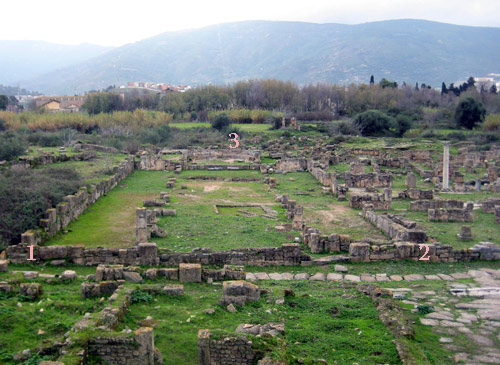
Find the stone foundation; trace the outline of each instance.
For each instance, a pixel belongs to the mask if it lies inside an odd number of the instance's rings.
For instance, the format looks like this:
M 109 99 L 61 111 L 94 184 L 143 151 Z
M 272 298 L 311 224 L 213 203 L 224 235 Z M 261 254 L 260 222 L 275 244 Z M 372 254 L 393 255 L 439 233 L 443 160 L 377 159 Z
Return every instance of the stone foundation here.
M 464 203 L 463 201 L 455 200 L 418 200 L 410 202 L 410 211 L 427 211 L 430 209 L 443 209 L 447 210 L 452 209 L 466 209 L 472 211 L 473 207 L 473 203 Z
M 472 210 L 466 209 L 445 209 L 440 208 L 436 209 L 428 209 L 428 217 L 429 221 L 444 222 L 473 222 L 473 217 Z
M 353 174 L 349 172 L 345 172 L 345 183 L 346 187 L 357 187 L 361 188 L 372 187 L 392 187 L 392 175 L 388 174 L 367 173 L 363 174 Z
M 416 224 L 416 223 L 402 217 L 391 214 L 384 214 L 378 215 L 373 211 L 369 209 L 363 209 L 363 217 L 390 237 L 396 241 L 417 242 L 426 242 L 427 236 L 423 228 Z
M 375 210 L 388 210 L 392 209 L 392 189 L 386 189 L 383 194 L 375 193 L 351 193 L 349 196 L 349 206 L 354 209 L 362 209 L 367 204 L 371 204 Z

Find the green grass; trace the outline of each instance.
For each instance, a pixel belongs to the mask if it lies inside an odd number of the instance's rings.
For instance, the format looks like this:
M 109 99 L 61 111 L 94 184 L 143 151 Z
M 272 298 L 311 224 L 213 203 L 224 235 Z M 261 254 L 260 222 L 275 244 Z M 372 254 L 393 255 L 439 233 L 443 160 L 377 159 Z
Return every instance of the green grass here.
M 82 318 L 85 313 L 99 310 L 102 306 L 99 302 L 99 298 L 82 300 L 80 294 L 80 287 L 81 281 L 77 280 L 70 284 L 48 283 L 40 278 L 33 281 L 42 283 L 44 293 L 41 298 L 32 302 L 19 300 L 18 294 L 19 288 L 15 287 L 15 295 L 6 298 L 0 296 L 0 349 L 0 363 L 5 365 L 19 363 L 12 361 L 11 356 L 25 349 L 33 349 L 38 346 L 50 344 L 57 340 L 62 341 L 64 333 L 70 329 L 72 325 Z M 1 274 L 0 278 L 5 280 L 5 276 Z M 38 335 L 39 330 L 46 332 Z M 16 305 L 19 301 L 21 306 Z
M 137 327 L 137 322 L 149 315 L 159 322 L 155 332 L 155 344 L 164 355 L 164 364 L 197 364 L 197 333 L 199 329 L 207 328 L 213 330 L 222 329 L 232 333 L 240 323 L 262 323 L 285 321 L 287 348 L 288 355 L 303 358 L 306 364 L 312 364 L 315 359 L 324 358 L 328 363 L 351 364 L 355 361 L 361 364 L 373 364 L 377 363 L 400 364 L 396 349 L 392 343 L 393 337 L 378 319 L 376 310 L 370 298 L 359 293 L 354 289 L 343 289 L 332 283 L 287 283 L 270 282 L 259 285 L 271 291 L 268 295 L 257 302 L 249 304 L 232 314 L 216 304 L 222 294 L 221 287 L 203 284 L 185 284 L 185 296 L 178 298 L 157 296 L 152 304 L 148 305 L 143 304 L 131 306 L 122 326 Z M 283 288 L 291 287 L 297 293 L 294 298 L 287 299 L 284 305 L 276 305 L 275 300 L 283 297 Z M 211 315 L 202 312 L 210 308 L 215 309 L 215 313 Z M 349 296 L 349 301 L 342 298 L 344 294 Z
M 173 123 L 169 123 L 169 126 L 181 129 L 185 129 L 201 127 L 207 127 L 207 128 L 211 127 L 210 123 L 206 122 L 171 122 Z
M 496 242 L 500 234 L 500 226 L 495 221 L 494 214 L 487 214 L 482 212 L 482 210 L 473 210 L 474 219 L 474 223 L 462 222 L 430 222 L 428 218 L 428 212 L 409 211 L 410 201 L 393 201 L 393 213 L 402 213 L 394 209 L 408 209 L 405 213 L 405 217 L 420 224 L 424 227 L 427 234 L 443 244 L 450 245 L 457 249 L 469 248 L 478 243 L 483 241 Z M 459 240 L 458 235 L 463 225 L 471 226 L 473 238 L 471 241 L 463 241 Z M 446 199 L 453 199 L 453 197 L 446 196 Z

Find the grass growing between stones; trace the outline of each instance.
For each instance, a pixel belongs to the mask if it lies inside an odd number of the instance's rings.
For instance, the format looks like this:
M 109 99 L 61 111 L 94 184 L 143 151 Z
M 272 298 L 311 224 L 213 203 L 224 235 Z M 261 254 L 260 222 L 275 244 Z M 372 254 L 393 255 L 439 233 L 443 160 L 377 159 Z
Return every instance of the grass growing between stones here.
M 118 186 L 91 206 L 75 221 L 71 223 L 67 228 L 70 232 L 66 234 L 60 233 L 46 244 L 49 245 L 68 245 L 82 243 L 88 248 L 98 247 L 123 248 L 130 247 L 135 241 L 135 231 L 136 207 L 142 207 L 144 199 L 153 199 L 158 197 L 160 192 L 165 190 L 166 173 L 155 171 L 135 171 L 125 179 L 120 182 Z
M 261 182 L 234 182 L 190 180 L 188 176 L 194 176 L 193 171 L 185 171 L 178 176 L 176 186 L 186 185 L 187 189 L 174 189 L 171 194 L 171 207 L 177 210 L 177 215 L 172 217 L 161 217 L 158 225 L 168 232 L 168 236 L 164 238 L 152 238 L 160 247 L 167 248 L 177 251 L 190 251 L 194 248 L 201 247 L 208 247 L 214 250 L 226 250 L 240 248 L 279 246 L 283 243 L 291 242 L 295 234 L 275 231 L 274 227 L 281 222 L 287 222 L 284 209 L 278 204 L 274 202 L 274 195 L 268 191 L 268 186 Z M 266 212 L 258 207 L 220 207 L 218 215 L 215 211 L 214 205 L 219 204 L 261 204 L 277 212 L 276 219 L 265 218 Z M 252 217 L 247 216 L 246 211 L 257 215 Z
M 238 308 L 237 312 L 232 314 L 217 304 L 222 294 L 221 287 L 204 284 L 186 284 L 184 297 L 178 298 L 157 296 L 153 303 L 147 306 L 141 305 L 132 305 L 123 325 L 133 329 L 137 327 L 137 322 L 145 319 L 146 315 L 151 315 L 157 326 L 155 330 L 155 343 L 164 356 L 164 364 L 197 364 L 197 333 L 200 328 L 221 329 L 232 332 L 241 323 L 263 323 L 285 321 L 286 341 L 291 364 L 296 363 L 291 356 L 303 359 L 305 364 L 312 364 L 316 359 L 324 358 L 328 363 L 349 364 L 355 362 L 362 364 L 400 364 L 395 347 L 391 342 L 393 337 L 378 319 L 376 310 L 370 298 L 359 293 L 354 289 L 344 289 L 333 283 L 287 283 L 270 282 L 259 284 L 271 292 L 257 302 Z M 287 298 L 284 305 L 275 304 L 276 299 L 283 298 L 283 288 L 292 288 L 297 296 L 293 298 Z M 207 309 L 216 309 L 214 314 L 203 313 Z
M 338 202 L 329 190 L 323 190 L 322 185 L 318 183 L 311 174 L 306 172 L 297 172 L 284 175 L 274 174 L 279 184 L 275 190 L 280 194 L 288 194 L 291 200 L 296 200 L 298 204 L 304 206 L 304 219 L 306 224 L 319 229 L 322 234 L 328 235 L 333 233 L 342 234 L 348 234 L 354 240 L 359 240 L 365 237 L 369 237 L 373 239 L 385 239 L 384 235 L 377 229 L 361 218 L 358 211 L 350 208 L 348 201 Z
M 0 363 L 5 365 L 20 363 L 12 359 L 13 355 L 26 349 L 33 349 L 38 346 L 51 344 L 56 340 L 62 340 L 64 334 L 87 312 L 95 311 L 100 309 L 99 298 L 82 300 L 80 296 L 80 280 L 67 284 L 53 282 L 49 283 L 42 279 L 30 280 L 30 282 L 41 282 L 43 289 L 43 295 L 35 301 L 27 301 L 19 295 L 19 286 L 14 287 L 12 295 L 0 294 Z M 6 280 L 10 274 L 1 274 L 0 280 Z M 20 274 L 16 274 L 16 278 L 21 282 L 25 281 Z
M 442 244 L 450 245 L 457 249 L 469 248 L 480 242 L 488 241 L 491 242 L 497 242 L 500 232 L 500 225 L 495 222 L 494 214 L 483 213 L 480 209 L 473 210 L 474 222 L 433 222 L 429 221 L 427 212 L 410 211 L 410 200 L 394 201 L 392 209 L 408 209 L 405 213 L 405 217 L 420 224 L 424 227 L 427 234 Z M 470 241 L 462 241 L 457 237 L 463 225 L 471 226 L 473 239 Z M 392 213 L 402 213 L 395 210 L 393 210 Z

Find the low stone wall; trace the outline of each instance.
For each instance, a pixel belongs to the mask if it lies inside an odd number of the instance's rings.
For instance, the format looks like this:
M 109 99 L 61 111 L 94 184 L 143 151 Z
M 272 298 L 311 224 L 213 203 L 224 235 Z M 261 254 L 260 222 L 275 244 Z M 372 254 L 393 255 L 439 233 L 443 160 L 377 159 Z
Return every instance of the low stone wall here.
M 120 165 L 113 168 L 114 175 L 107 179 L 93 186 L 89 192 L 86 187 L 82 187 L 76 194 L 65 196 L 62 202 L 55 207 L 47 210 L 44 219 L 40 219 L 40 225 L 42 229 L 34 231 L 27 231 L 21 235 L 21 243 L 28 245 L 38 244 L 57 234 L 61 230 L 65 228 L 70 222 L 76 219 L 91 205 L 97 201 L 100 197 L 113 189 L 117 184 L 131 173 L 134 169 L 134 162 L 132 158 L 128 158 L 127 160 L 120 163 Z
M 237 149 L 204 149 L 188 150 L 184 152 L 183 156 L 189 160 L 195 161 L 200 160 L 225 160 L 227 159 L 242 160 L 246 162 L 260 162 L 260 151 L 247 150 L 239 148 Z
M 349 196 L 349 206 L 354 209 L 362 209 L 367 204 L 371 204 L 375 210 L 388 210 L 392 209 L 392 189 L 385 189 L 384 193 L 351 193 Z
M 349 250 L 349 260 L 352 262 L 364 262 L 388 260 L 401 260 L 403 259 L 418 260 L 424 256 L 425 248 L 421 248 L 422 244 L 407 242 L 395 242 L 395 243 L 383 245 L 371 245 L 367 243 L 351 243 Z M 477 260 L 477 259 L 486 260 L 500 260 L 500 247 L 491 243 L 483 242 L 469 249 L 454 250 L 452 246 L 435 243 L 425 243 L 429 250 L 425 258 L 429 257 L 429 262 L 453 262 Z
M 355 155 L 372 156 L 377 157 L 383 154 L 380 150 L 376 149 L 353 149 L 349 150 L 349 152 L 350 154 Z
M 424 242 L 428 239 L 424 229 L 415 223 L 402 217 L 391 214 L 382 214 L 378 215 L 373 211 L 365 208 L 363 211 L 363 217 L 390 237 L 396 241 L 417 242 Z
M 19 168 L 34 168 L 38 166 L 70 161 L 87 161 L 92 159 L 96 157 L 96 153 L 92 151 L 87 151 L 68 156 L 64 153 L 60 153 L 59 155 L 51 154 L 47 154 L 41 155 L 37 157 L 20 157 L 17 161 L 12 163 L 10 167 Z
M 433 177 L 433 171 L 429 170 L 427 170 L 415 164 L 411 164 L 410 162 L 410 165 L 411 169 L 412 169 L 417 172 L 417 173 L 421 178 L 425 179 L 429 178 L 429 179 Z
M 430 221 L 445 222 L 473 222 L 473 217 L 472 210 L 466 209 L 445 209 L 440 208 L 436 209 L 428 209 L 428 218 Z
M 175 170 L 177 166 L 181 166 L 183 161 L 176 161 L 164 160 L 160 154 L 149 154 L 145 153 L 140 155 L 140 162 L 136 165 L 137 169 L 142 170 L 158 171 L 167 170 Z
M 156 266 L 154 265 L 176 266 L 182 263 L 198 263 L 206 265 L 222 265 L 226 264 L 245 265 L 281 265 L 294 266 L 299 265 L 303 261 L 309 261 L 310 257 L 302 252 L 299 244 L 284 244 L 280 247 L 270 247 L 239 249 L 227 251 L 212 252 L 207 249 L 189 253 L 166 253 L 160 254 L 155 243 L 140 243 L 135 247 L 124 249 L 100 248 L 85 249 L 84 245 L 72 246 L 42 246 L 34 245 L 33 256 L 38 264 L 57 260 L 63 260 L 77 265 L 94 266 L 101 264 L 109 264 Z M 11 262 L 17 264 L 25 264 L 30 256 L 30 249 L 25 245 L 13 245 L 6 248 L 6 253 Z
M 215 181 L 236 182 L 262 182 L 265 180 L 261 178 L 256 178 L 234 177 L 230 178 L 219 176 L 191 176 L 187 178 L 190 180 L 206 180 Z
M 407 169 L 405 168 L 409 167 L 408 159 L 404 158 L 382 158 L 384 159 L 379 159 L 377 160 L 377 164 L 381 167 L 396 168 Z
M 500 206 L 500 198 L 489 198 L 486 200 L 481 202 L 481 207 L 483 212 L 486 213 L 495 213 L 495 206 Z
M 321 235 L 317 228 L 309 227 L 305 226 L 303 230 L 303 239 L 305 244 L 310 248 L 312 253 L 337 252 L 345 251 L 349 251 L 349 248 L 351 241 L 349 236 L 340 234 Z
M 392 187 L 392 174 L 363 173 L 365 174 L 353 174 L 349 172 L 345 172 L 345 183 L 346 187 L 358 187 L 362 188 L 371 187 Z
M 198 365 L 249 365 L 254 364 L 256 357 L 255 351 L 252 348 L 253 343 L 244 335 L 239 335 L 235 334 L 231 335 L 227 335 L 219 338 L 211 334 L 209 330 L 203 329 L 198 331 L 198 350 L 199 354 Z
M 287 172 L 306 171 L 307 169 L 307 159 L 303 158 L 295 158 L 291 159 L 283 159 L 279 161 L 276 162 L 274 166 L 274 170 L 277 172 Z
M 314 177 L 324 186 L 330 186 L 336 178 L 334 173 L 329 173 L 324 171 L 320 168 L 316 167 L 312 167 L 309 171 L 313 177 Z
M 134 337 L 127 336 L 119 337 L 98 337 L 90 339 L 88 346 L 88 355 L 99 356 L 101 360 L 111 364 L 138 365 L 154 365 L 155 352 L 153 328 L 147 327 L 141 327 L 134 332 Z
M 212 164 L 194 165 L 190 164 L 184 169 L 189 170 L 210 170 L 208 171 L 217 170 L 260 170 L 261 165 L 259 164 L 247 164 L 243 165 L 231 164 L 226 165 L 220 164 Z
M 77 142 L 74 146 L 75 151 L 76 150 L 89 150 L 101 152 L 107 152 L 112 153 L 114 154 L 119 152 L 116 148 L 112 147 L 99 145 L 95 144 L 90 144 L 81 142 Z
M 432 200 L 434 196 L 433 194 L 434 194 L 433 190 L 422 190 L 414 188 L 410 189 L 404 190 L 403 191 L 399 193 L 399 198 L 403 199 L 420 200 Z
M 464 203 L 463 201 L 455 200 L 418 200 L 410 202 L 410 211 L 427 211 L 430 209 L 466 209 L 472 211 L 473 207 L 473 203 Z
M 409 150 L 402 153 L 403 157 L 408 159 L 409 161 L 420 162 L 425 162 L 432 161 L 431 151 L 427 150 Z

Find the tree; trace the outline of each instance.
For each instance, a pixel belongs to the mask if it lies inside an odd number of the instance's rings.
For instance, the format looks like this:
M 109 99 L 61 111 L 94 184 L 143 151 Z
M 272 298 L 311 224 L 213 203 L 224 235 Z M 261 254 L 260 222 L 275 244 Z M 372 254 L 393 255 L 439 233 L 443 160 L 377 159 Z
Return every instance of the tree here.
M 497 94 L 498 90 L 497 89 L 496 84 L 493 84 L 491 87 L 489 92 L 492 94 Z
M 216 115 L 214 119 L 212 120 L 211 124 L 213 128 L 219 131 L 222 131 L 226 129 L 232 122 L 231 118 L 225 113 L 221 113 Z
M 441 95 L 447 94 L 448 93 L 448 89 L 445 83 L 443 81 L 441 91 Z
M 360 131 L 363 136 L 386 136 L 391 134 L 390 129 L 394 124 L 394 120 L 389 116 L 377 110 L 369 110 L 355 116 L 354 120 L 354 124 L 358 127 Z
M 9 100 L 7 96 L 5 95 L 0 95 L 0 110 L 6 110 L 7 106 L 9 102 Z
M 374 85 L 375 81 L 374 82 L 374 77 L 375 76 L 371 75 L 370 80 L 370 85 Z
M 481 123 L 484 119 L 486 114 L 486 110 L 481 102 L 477 102 L 474 98 L 469 97 L 460 101 L 455 110 L 455 121 L 459 127 L 464 127 L 468 129 L 472 130 L 477 123 Z
M 412 122 L 411 118 L 405 115 L 401 114 L 396 117 L 396 126 L 395 124 L 396 133 L 398 137 L 402 137 L 405 133 L 407 131 L 411 128 L 412 124 Z
M 390 87 L 393 88 L 397 88 L 398 86 L 397 82 L 392 82 L 388 80 L 385 78 L 383 78 L 379 83 L 382 88 Z

